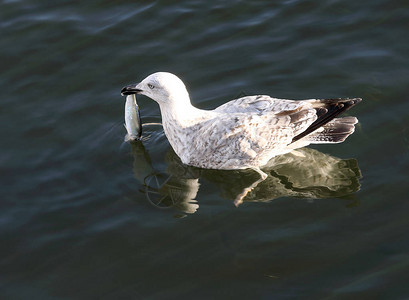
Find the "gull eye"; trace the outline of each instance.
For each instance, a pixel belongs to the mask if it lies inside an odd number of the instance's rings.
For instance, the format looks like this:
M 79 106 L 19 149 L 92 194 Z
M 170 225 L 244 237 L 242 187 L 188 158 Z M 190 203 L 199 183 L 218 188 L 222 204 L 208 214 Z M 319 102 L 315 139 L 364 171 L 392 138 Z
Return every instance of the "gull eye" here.
M 154 89 L 154 86 L 152 84 L 148 84 L 148 86 L 150 89 Z

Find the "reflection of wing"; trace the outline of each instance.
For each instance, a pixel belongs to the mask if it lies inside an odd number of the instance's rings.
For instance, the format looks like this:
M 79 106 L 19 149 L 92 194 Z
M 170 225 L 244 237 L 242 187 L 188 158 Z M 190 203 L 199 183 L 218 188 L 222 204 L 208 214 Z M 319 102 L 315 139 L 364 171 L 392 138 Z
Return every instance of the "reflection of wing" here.
M 268 164 L 267 169 L 270 169 L 279 176 L 283 176 L 287 178 L 291 181 L 293 188 L 301 189 L 311 187 L 325 187 L 332 191 L 337 191 L 341 187 L 350 186 L 355 181 L 359 189 L 359 184 L 356 180 L 362 175 L 355 159 L 344 160 L 331 156 L 310 148 L 303 148 L 297 150 L 299 156 L 291 154 L 280 156 L 273 159 Z
M 244 201 L 268 201 L 276 198 L 285 196 L 300 197 L 312 199 L 317 198 L 323 198 L 340 197 L 348 195 L 359 190 L 360 186 L 359 181 L 361 174 L 356 160 L 352 159 L 345 160 L 331 156 L 310 148 L 302 148 L 297 150 L 296 154 L 290 153 L 273 158 L 263 170 L 270 175 L 263 181 L 244 198 Z M 233 199 L 246 188 L 259 178 L 258 174 L 251 170 L 231 171 L 198 169 L 184 165 L 172 150 L 168 155 L 167 160 L 168 164 L 168 171 L 177 171 L 178 176 L 191 178 L 200 176 L 204 177 L 208 180 L 217 184 L 221 190 L 222 195 L 226 198 Z
M 297 149 L 297 156 L 291 153 L 273 158 L 269 163 L 265 170 L 270 172 L 272 176 L 270 176 L 263 182 L 248 196 L 246 200 L 255 201 L 263 201 L 285 196 L 291 196 L 309 198 L 320 198 L 341 197 L 360 190 L 359 178 L 362 176 L 356 160 L 354 159 L 343 160 L 320 152 L 316 150 L 308 148 Z

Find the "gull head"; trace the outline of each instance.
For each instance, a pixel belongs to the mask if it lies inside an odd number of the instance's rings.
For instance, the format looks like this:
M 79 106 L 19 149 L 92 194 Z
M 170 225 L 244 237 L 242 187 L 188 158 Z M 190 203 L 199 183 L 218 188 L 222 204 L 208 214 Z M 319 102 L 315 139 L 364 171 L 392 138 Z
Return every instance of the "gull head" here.
M 126 86 L 121 90 L 121 94 L 124 95 L 139 94 L 144 95 L 152 99 L 161 105 L 172 104 L 180 102 L 184 102 L 186 100 L 190 102 L 188 93 L 184 84 L 177 76 L 171 73 L 165 72 L 158 72 L 148 76 L 138 84 L 133 84 Z

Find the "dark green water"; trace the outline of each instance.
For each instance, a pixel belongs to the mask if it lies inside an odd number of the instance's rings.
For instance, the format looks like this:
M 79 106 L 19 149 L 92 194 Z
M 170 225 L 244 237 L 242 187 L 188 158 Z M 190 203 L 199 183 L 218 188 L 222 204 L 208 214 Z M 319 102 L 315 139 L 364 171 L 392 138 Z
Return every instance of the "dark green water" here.
M 0 165 L 0 299 L 208 299 L 404 299 L 408 297 L 409 249 L 409 87 L 409 5 L 407 1 L 207 1 L 82 1 L 0 1 L 0 96 L 1 136 Z M 204 171 L 183 166 L 171 150 L 161 127 L 146 126 L 143 143 L 122 143 L 125 132 L 123 125 L 124 98 L 118 94 L 123 85 L 135 82 L 156 71 L 169 71 L 178 75 L 185 81 L 194 104 L 202 108 L 213 108 L 240 95 L 262 94 L 291 99 L 347 97 L 363 97 L 363 102 L 348 112 L 361 120 L 356 132 L 343 144 L 318 146 L 305 150 L 305 158 L 281 157 L 276 160 L 268 179 L 251 192 L 237 209 L 233 203 L 234 198 L 255 179 L 253 172 Z M 160 122 L 160 112 L 155 102 L 140 96 L 139 101 L 144 122 Z

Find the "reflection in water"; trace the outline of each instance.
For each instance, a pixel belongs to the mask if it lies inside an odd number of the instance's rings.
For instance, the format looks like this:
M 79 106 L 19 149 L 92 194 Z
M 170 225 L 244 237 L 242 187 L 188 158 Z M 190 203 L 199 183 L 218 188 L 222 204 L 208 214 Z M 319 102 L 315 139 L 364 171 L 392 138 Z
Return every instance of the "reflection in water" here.
M 302 148 L 295 152 L 275 157 L 263 169 L 269 176 L 245 195 L 244 201 L 270 201 L 277 198 L 286 196 L 299 197 L 310 199 L 342 197 L 358 191 L 360 187 L 359 180 L 361 173 L 356 160 L 351 158 L 345 160 L 331 156 L 309 148 Z M 217 184 L 223 197 L 236 201 L 237 205 L 242 201 L 237 201 L 237 196 L 254 184 L 259 178 L 259 174 L 251 170 L 245 170 L 229 171 L 200 169 L 184 165 L 173 151 L 169 151 L 166 157 L 167 167 L 166 173 L 159 173 L 155 171 L 151 163 L 149 155 L 140 141 L 131 143 L 134 160 L 133 168 L 136 178 L 144 183 L 144 191 L 148 200 L 157 207 L 162 208 L 172 207 L 185 213 L 195 213 L 199 206 L 195 198 L 199 189 L 199 177 Z
M 170 162 L 168 165 L 168 173 L 160 173 L 154 170 L 148 153 L 140 141 L 131 141 L 132 153 L 134 158 L 133 167 L 134 174 L 137 179 L 144 183 L 144 191 L 147 198 L 150 203 L 159 208 L 165 208 L 172 207 L 179 211 L 190 214 L 195 213 L 199 206 L 195 198 L 199 189 L 199 176 L 196 174 L 190 174 L 191 168 L 184 165 L 180 162 L 175 164 Z M 172 152 L 175 157 L 178 156 Z
M 178 178 L 169 174 L 165 180 L 163 174 L 152 174 L 146 178 L 145 183 L 146 191 L 146 196 L 151 203 L 158 207 L 167 207 L 171 206 L 182 212 L 189 213 L 195 213 L 199 206 L 194 198 L 195 198 L 199 189 L 199 184 L 198 179 L 192 179 Z

